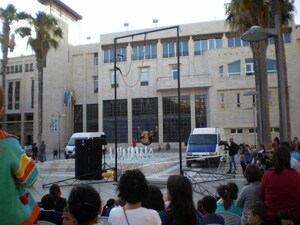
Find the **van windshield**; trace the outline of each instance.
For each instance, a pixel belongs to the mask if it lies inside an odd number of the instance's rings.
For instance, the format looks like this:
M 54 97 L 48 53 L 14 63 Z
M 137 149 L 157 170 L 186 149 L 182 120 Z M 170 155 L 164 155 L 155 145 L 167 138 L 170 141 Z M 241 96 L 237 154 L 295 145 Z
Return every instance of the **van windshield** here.
M 87 137 L 78 137 L 74 138 L 71 138 L 68 143 L 67 145 L 70 146 L 75 146 L 75 141 L 78 139 L 87 139 Z
M 201 145 L 210 144 L 215 144 L 213 145 L 217 144 L 217 135 L 215 134 L 195 134 L 190 136 L 188 144 L 192 145 L 195 144 Z

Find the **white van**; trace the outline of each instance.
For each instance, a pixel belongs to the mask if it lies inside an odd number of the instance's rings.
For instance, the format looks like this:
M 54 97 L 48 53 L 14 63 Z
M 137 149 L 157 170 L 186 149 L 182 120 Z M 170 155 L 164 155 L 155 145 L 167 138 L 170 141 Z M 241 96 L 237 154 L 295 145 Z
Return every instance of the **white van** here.
M 212 164 L 219 165 L 220 159 L 220 150 L 219 143 L 222 139 L 224 135 L 224 129 L 220 128 L 194 128 L 191 132 L 188 141 L 185 143 L 186 147 L 186 164 L 188 168 L 194 163 L 206 162 L 210 165 Z
M 65 148 L 65 158 L 67 159 L 76 157 L 75 156 L 75 141 L 78 139 L 89 139 L 102 138 L 105 140 L 106 140 L 105 133 L 103 132 L 83 132 L 79 133 L 74 133 L 70 138 Z

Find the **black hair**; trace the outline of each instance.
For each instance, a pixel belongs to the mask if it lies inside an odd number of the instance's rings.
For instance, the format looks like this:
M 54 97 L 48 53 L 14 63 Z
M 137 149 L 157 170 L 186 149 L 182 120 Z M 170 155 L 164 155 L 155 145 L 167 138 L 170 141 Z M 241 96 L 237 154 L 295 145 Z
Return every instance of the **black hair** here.
M 101 199 L 99 194 L 95 189 L 94 187 L 88 184 L 81 184 L 74 186 L 70 193 L 68 200 L 69 210 L 76 220 L 80 225 L 85 225 L 97 218 L 99 211 L 101 207 Z
M 43 196 L 41 200 L 41 204 L 43 209 L 47 210 L 51 210 L 54 209 L 55 205 L 55 202 L 53 196 L 49 194 L 47 194 Z
M 287 148 L 280 146 L 279 148 L 275 150 L 272 158 L 273 166 L 273 168 L 276 174 L 278 174 L 285 168 L 291 169 L 290 162 L 291 156 L 289 151 Z
M 228 189 L 230 193 L 230 197 L 235 200 L 236 200 L 238 196 L 238 192 L 239 190 L 237 184 L 233 182 L 228 182 L 227 185 Z
M 245 171 L 245 176 L 248 182 L 251 183 L 258 181 L 261 181 L 262 176 L 262 172 L 260 168 L 255 164 L 248 164 Z
M 49 193 L 53 196 L 56 196 L 60 194 L 61 193 L 60 188 L 57 184 L 52 184 L 49 189 Z
M 276 216 L 275 219 L 276 224 L 281 224 L 281 220 L 283 219 L 285 220 L 289 220 L 293 222 L 294 224 L 299 224 L 297 223 L 296 223 L 296 219 L 295 216 L 294 216 L 290 213 L 287 211 L 278 211 Z
M 148 188 L 147 198 L 146 199 L 142 201 L 142 206 L 149 209 L 153 209 L 159 212 L 165 209 L 165 205 L 162 192 L 161 191 L 157 186 L 153 185 L 149 185 Z
M 144 175 L 140 170 L 135 169 L 133 170 L 129 170 L 125 171 L 125 173 L 121 175 L 119 183 L 117 187 L 117 191 L 119 192 L 118 197 L 127 202 L 132 204 L 136 203 L 141 202 L 147 197 L 148 188 L 148 184 L 146 179 Z
M 231 197 L 231 193 L 227 185 L 219 185 L 221 186 L 217 187 L 217 191 L 218 195 L 222 198 L 224 207 L 225 210 L 229 209 L 231 204 L 233 201 L 233 199 Z
M 264 203 L 260 202 L 256 202 L 251 205 L 250 206 L 248 210 L 251 211 L 253 215 L 255 215 L 259 216 L 259 218 L 263 221 L 265 221 L 267 219 L 268 213 L 267 215 L 268 210 Z
M 185 225 L 187 224 L 192 225 L 196 225 L 197 221 L 197 211 L 194 204 L 193 199 L 193 191 L 191 181 L 187 177 L 180 175 L 170 175 L 167 182 L 167 187 L 168 193 L 171 197 L 171 201 L 167 209 L 167 217 L 166 224 L 169 225 L 173 224 L 175 220 L 177 225 Z
M 215 213 L 217 207 L 216 200 L 213 196 L 205 196 L 204 198 L 203 196 L 202 202 L 202 206 L 205 211 L 210 214 L 213 213 Z

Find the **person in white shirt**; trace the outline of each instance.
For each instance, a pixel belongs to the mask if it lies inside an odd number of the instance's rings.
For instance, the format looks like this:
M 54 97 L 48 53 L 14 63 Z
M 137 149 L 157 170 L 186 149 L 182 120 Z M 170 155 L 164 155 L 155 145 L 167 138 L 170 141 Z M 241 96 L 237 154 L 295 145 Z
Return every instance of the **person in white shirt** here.
M 119 197 L 127 203 L 124 207 L 117 207 L 112 209 L 109 214 L 108 223 L 112 225 L 141 225 L 139 224 L 148 225 L 161 225 L 161 220 L 159 216 L 158 212 L 152 209 L 147 209 L 141 206 L 141 202 L 147 197 L 148 188 L 148 184 L 146 179 L 144 175 L 141 171 L 137 170 L 127 170 L 121 177 L 117 188 Z

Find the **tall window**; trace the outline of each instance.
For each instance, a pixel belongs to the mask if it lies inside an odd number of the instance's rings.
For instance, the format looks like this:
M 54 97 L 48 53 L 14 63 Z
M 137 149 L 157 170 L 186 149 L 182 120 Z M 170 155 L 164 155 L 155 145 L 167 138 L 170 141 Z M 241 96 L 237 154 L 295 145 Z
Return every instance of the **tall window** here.
M 228 64 L 228 75 L 231 76 L 240 76 L 241 70 L 240 61 L 238 61 Z
M 15 109 L 19 109 L 20 107 L 20 81 L 16 81 L 15 84 Z
M 223 65 L 221 66 L 219 66 L 219 74 L 222 78 L 224 74 L 224 70 Z
M 240 93 L 237 93 L 236 96 L 236 102 L 237 100 L 236 104 L 237 102 L 237 107 L 240 107 L 241 106 L 240 99 Z
M 267 62 L 267 69 L 268 73 L 276 73 L 277 69 L 276 68 L 276 60 L 272 60 L 268 59 Z
M 81 105 L 75 105 L 74 108 L 74 116 L 73 114 L 74 122 L 74 131 L 72 132 L 83 132 L 83 106 Z
M 196 95 L 195 98 L 195 102 L 196 122 L 196 127 L 207 127 L 206 107 L 206 95 Z
M 8 110 L 12 110 L 13 104 L 13 82 L 9 82 L 8 85 L 8 91 L 7 100 L 8 98 L 7 106 Z
M 25 64 L 25 72 L 28 72 L 29 70 L 29 64 Z
M 98 86 L 99 88 L 98 83 L 98 76 L 94 76 L 93 79 L 94 77 L 94 93 L 98 93 Z
M 164 43 L 163 46 L 163 58 L 168 58 L 177 56 L 176 54 L 177 50 L 176 49 L 176 42 L 173 42 L 169 43 Z M 180 56 L 187 56 L 189 55 L 188 48 L 188 41 L 184 41 L 179 43 L 179 52 Z
M 115 85 L 115 77 L 114 70 L 112 70 L 111 75 L 111 87 L 114 87 Z M 117 70 L 116 72 L 116 84 L 118 88 L 119 84 L 119 76 L 120 76 Z
M 33 71 L 34 70 L 33 65 L 33 63 L 30 63 L 30 71 Z
M 127 61 L 127 56 L 126 47 L 122 48 L 117 48 L 117 55 L 116 53 L 117 57 L 116 58 L 117 62 L 123 62 Z M 104 63 L 109 63 L 114 62 L 114 48 L 112 48 L 104 50 Z
M 94 66 L 98 66 L 98 53 L 94 53 Z
M 19 72 L 22 72 L 22 65 L 20 63 L 19 68 Z
M 32 80 L 31 83 L 31 108 L 34 108 L 34 80 Z
M 148 67 L 145 67 L 141 68 L 141 86 L 149 85 L 148 84 L 148 76 L 149 70 L 148 72 L 149 68 Z
M 220 96 L 221 108 L 224 108 L 225 104 L 224 103 L 224 93 L 220 93 Z
M 87 112 L 86 120 L 87 128 L 87 132 L 97 132 L 98 130 L 98 104 L 87 104 L 86 108 Z
M 209 39 L 195 40 L 194 43 L 194 55 L 200 55 L 207 51 L 209 49 L 223 48 L 222 47 L 222 38 L 216 38 L 214 39 Z
M 157 45 L 155 44 L 151 45 L 143 46 L 137 46 L 133 47 L 132 59 L 135 60 L 152 59 L 156 59 L 157 57 Z
M 172 65 L 172 79 L 174 80 L 178 80 L 178 69 L 177 65 Z
M 254 64 L 253 59 L 246 59 L 245 61 L 246 75 L 254 75 L 255 71 L 254 70 Z

